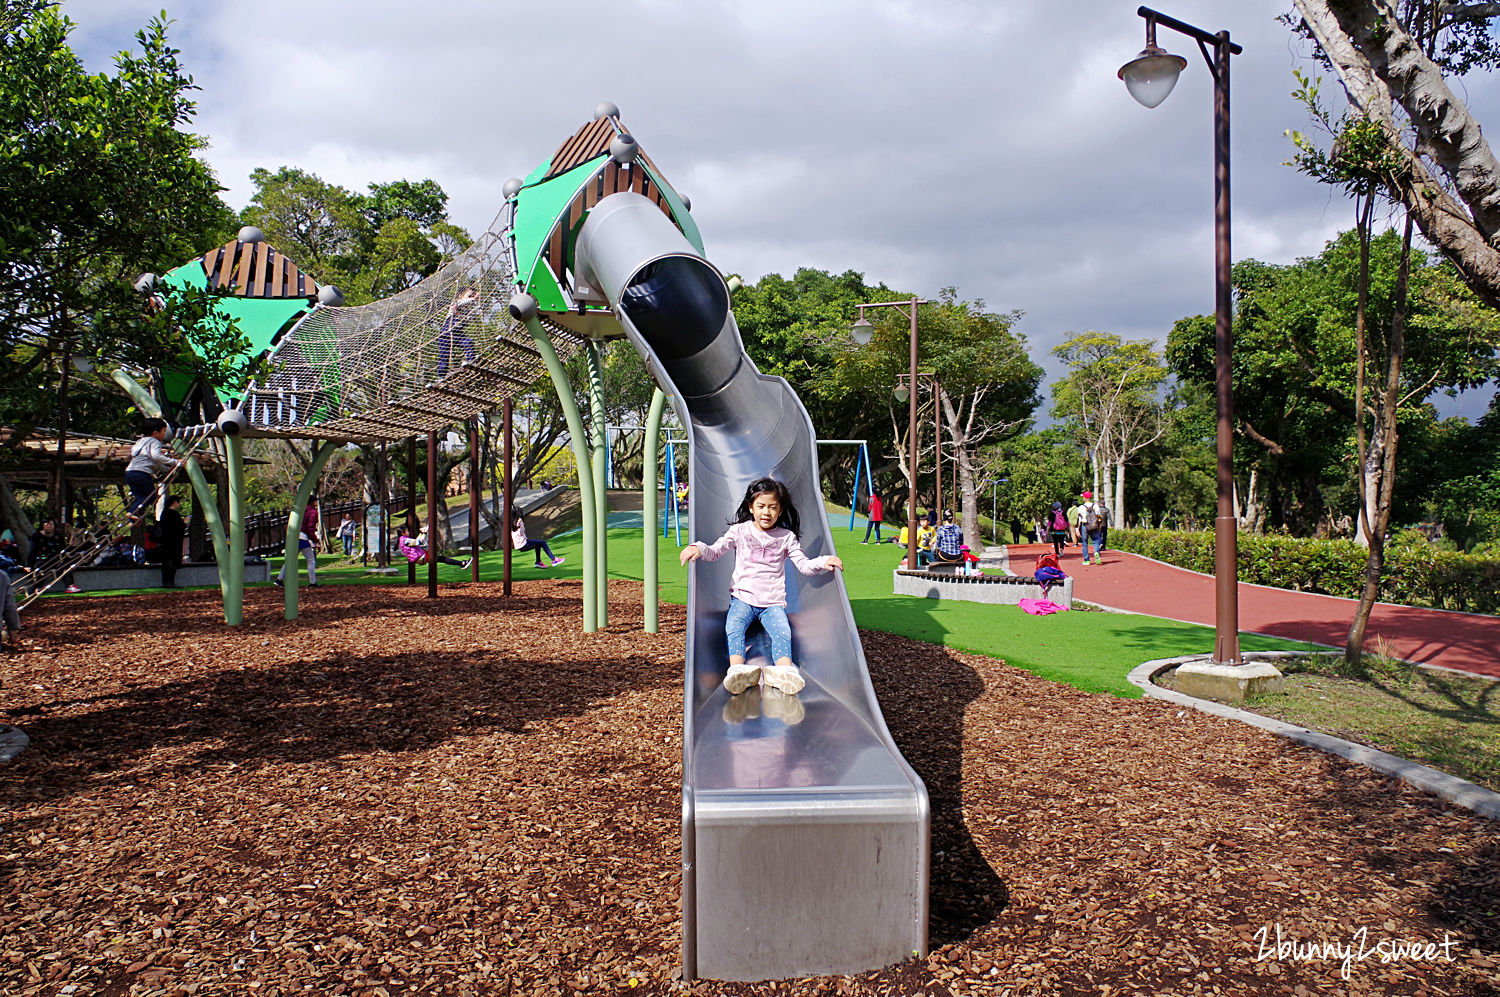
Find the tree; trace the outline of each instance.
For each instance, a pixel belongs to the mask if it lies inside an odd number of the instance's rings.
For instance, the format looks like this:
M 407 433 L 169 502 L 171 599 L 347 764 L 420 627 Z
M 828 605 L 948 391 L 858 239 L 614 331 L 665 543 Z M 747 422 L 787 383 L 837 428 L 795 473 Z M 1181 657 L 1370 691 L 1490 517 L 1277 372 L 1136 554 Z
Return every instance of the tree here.
M 1019 523 L 1027 527 L 1046 517 L 1054 501 L 1062 501 L 1065 509 L 1085 471 L 1082 451 L 1065 428 L 1054 427 L 1042 431 L 1026 433 L 990 445 L 983 453 L 980 463 L 987 475 L 1008 479 L 996 492 L 996 517 L 1003 522 Z
M 142 272 L 164 272 L 227 232 L 233 220 L 209 168 L 196 156 L 203 142 L 184 129 L 193 117 L 192 83 L 167 40 L 167 23 L 156 19 L 135 35 L 136 48 L 116 55 L 113 73 L 88 74 L 67 42 L 74 25 L 50 4 L 10 2 L 0 23 L 0 383 L 5 383 L 0 419 L 26 430 L 38 425 L 120 432 L 123 428 L 117 397 L 75 382 L 71 360 L 85 357 L 222 376 L 232 369 L 244 346 L 233 325 L 217 325 L 189 348 L 188 330 L 198 324 L 210 306 L 211 294 L 191 293 L 164 295 L 165 308 L 151 314 L 132 285 Z
M 1393 163 L 1381 181 L 1391 198 L 1403 204 L 1423 234 L 1453 264 L 1471 289 L 1491 307 L 1500 307 L 1500 188 L 1493 181 L 1500 168 L 1478 123 L 1448 84 L 1447 76 L 1496 67 L 1500 54 L 1483 21 L 1498 12 L 1493 4 L 1466 5 L 1435 0 L 1293 0 L 1302 22 L 1297 27 L 1316 41 L 1321 56 L 1338 73 L 1353 108 L 1376 128 Z
M 982 301 L 962 301 L 952 287 L 941 290 L 938 300 L 918 308 L 919 372 L 933 374 L 939 387 L 935 399 L 944 433 L 944 457 L 955 463 L 964 536 L 978 538 L 980 451 L 986 446 L 1024 428 L 1038 402 L 1036 394 L 1043 372 L 1027 354 L 1025 337 L 1012 329 L 1021 313 L 992 313 Z M 891 392 L 900 375 L 909 372 L 909 319 L 886 308 L 866 315 L 877 327 L 870 344 L 857 350 L 841 344 L 838 364 L 829 371 L 826 390 L 859 403 L 864 411 L 882 411 L 891 428 L 891 453 L 909 485 L 912 453 L 916 453 L 918 466 L 932 467 L 935 452 L 926 452 L 921 439 L 929 420 L 918 418 L 918 439 L 910 440 L 906 405 L 897 402 Z M 934 496 L 935 506 L 943 505 L 942 496 Z
M 1074 335 L 1051 351 L 1071 369 L 1067 377 L 1053 386 L 1057 415 L 1072 424 L 1080 442 L 1087 449 L 1093 466 L 1095 488 L 1117 524 L 1125 522 L 1124 493 L 1126 481 L 1125 468 L 1135 453 L 1156 440 L 1162 432 L 1161 406 L 1156 396 L 1168 373 L 1152 341 L 1125 341 L 1113 333 L 1091 332 Z
M 1303 535 L 1326 530 L 1347 513 L 1357 516 L 1356 455 L 1357 326 L 1361 248 L 1357 232 L 1345 232 L 1328 244 L 1320 254 L 1280 266 L 1247 259 L 1236 263 L 1232 274 L 1237 302 L 1234 364 L 1237 466 L 1259 471 L 1260 485 L 1267 496 L 1269 522 Z M 1500 343 L 1500 317 L 1468 292 L 1453 269 L 1413 249 L 1397 410 L 1402 426 L 1421 415 L 1424 402 L 1437 392 L 1485 381 L 1496 368 L 1494 350 Z M 1365 331 L 1367 352 L 1385 355 L 1396 308 L 1402 257 L 1402 233 L 1387 230 L 1369 241 Z M 1168 366 L 1181 381 L 1213 386 L 1213 319 L 1198 315 L 1175 323 L 1166 348 Z M 1366 390 L 1366 419 L 1375 401 Z
M 901 295 L 882 285 L 866 285 L 862 274 L 850 270 L 838 275 L 810 268 L 799 268 L 790 279 L 771 273 L 735 292 L 732 304 L 746 351 L 761 372 L 785 378 L 804 404 L 818 435 L 868 439 L 872 455 L 890 455 L 892 446 L 885 402 L 895 384 L 891 377 L 878 384 L 850 377 L 851 368 L 845 365 L 852 347 L 848 331 L 860 303 L 887 300 Z M 826 482 L 835 477 L 844 479 L 853 473 L 855 458 L 848 448 L 836 448 L 823 455 L 821 478 Z M 886 458 L 871 469 L 877 486 L 898 467 L 896 460 Z M 892 516 L 904 506 L 904 497 L 889 505 Z
M 298 168 L 284 166 L 273 172 L 260 167 L 250 174 L 256 189 L 240 220 L 261 228 L 270 242 L 318 280 L 339 286 L 349 304 L 365 304 L 407 289 L 435 271 L 473 241 L 464 230 L 447 220 L 447 194 L 432 180 L 368 184 L 369 194 L 356 193 Z

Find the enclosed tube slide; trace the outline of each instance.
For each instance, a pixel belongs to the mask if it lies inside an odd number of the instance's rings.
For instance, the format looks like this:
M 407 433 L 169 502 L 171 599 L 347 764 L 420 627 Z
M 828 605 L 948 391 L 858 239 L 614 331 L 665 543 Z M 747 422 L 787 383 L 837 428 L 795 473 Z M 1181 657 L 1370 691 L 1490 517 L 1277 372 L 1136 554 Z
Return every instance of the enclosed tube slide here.
M 868 971 L 926 951 L 929 815 L 927 790 L 890 738 L 876 699 L 840 572 L 805 576 L 788 569 L 787 590 L 795 659 L 808 679 L 797 709 L 779 708 L 777 718 L 755 714 L 753 691 L 731 701 L 720 682 L 727 669 L 725 622 L 733 558 L 690 564 L 685 671 L 682 836 L 683 976 L 747 980 Z M 786 483 L 801 516 L 801 542 L 810 558 L 834 551 L 820 489 L 813 427 L 803 406 L 784 379 L 760 374 L 744 351 L 724 280 L 653 202 L 628 191 L 604 198 L 589 212 L 576 241 L 577 277 L 603 293 L 690 433 L 691 536 L 710 541 L 723 533 L 751 480 L 768 474 Z

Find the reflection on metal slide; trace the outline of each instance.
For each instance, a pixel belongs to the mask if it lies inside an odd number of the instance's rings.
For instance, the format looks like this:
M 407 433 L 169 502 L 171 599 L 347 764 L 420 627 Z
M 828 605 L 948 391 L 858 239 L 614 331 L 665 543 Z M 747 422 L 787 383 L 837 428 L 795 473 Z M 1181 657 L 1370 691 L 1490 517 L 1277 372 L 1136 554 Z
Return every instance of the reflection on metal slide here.
M 724 628 L 733 558 L 690 565 L 683 758 L 683 954 L 685 978 L 748 980 L 867 971 L 926 951 L 929 811 L 926 788 L 893 744 L 877 704 L 840 573 L 805 576 L 787 571 L 788 612 L 794 632 L 794 657 L 809 682 L 795 702 L 748 692 L 731 699 L 720 683 L 728 665 Z M 575 242 L 579 277 L 605 295 L 624 329 L 690 429 L 691 533 L 711 541 L 727 526 L 751 479 L 770 474 L 786 483 L 802 516 L 802 545 L 811 558 L 834 551 L 817 474 L 814 432 L 805 409 L 784 380 L 760 374 L 743 350 L 725 282 L 654 203 L 627 191 L 606 197 L 590 211 Z

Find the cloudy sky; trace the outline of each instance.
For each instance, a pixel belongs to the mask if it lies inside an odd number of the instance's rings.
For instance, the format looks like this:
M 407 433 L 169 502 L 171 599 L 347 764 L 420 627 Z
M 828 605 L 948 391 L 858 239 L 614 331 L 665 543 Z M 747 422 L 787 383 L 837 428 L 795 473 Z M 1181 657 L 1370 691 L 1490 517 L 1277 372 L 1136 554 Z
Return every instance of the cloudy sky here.
M 433 178 L 450 194 L 451 216 L 474 233 L 487 228 L 501 203 L 503 181 L 527 173 L 607 99 L 619 104 L 624 122 L 679 190 L 689 194 L 712 261 L 749 279 L 806 266 L 863 272 L 869 280 L 929 296 L 948 284 L 995 310 L 1019 309 L 1037 360 L 1070 332 L 1095 329 L 1162 341 L 1175 318 L 1212 311 L 1212 85 L 1193 41 L 1162 28 L 1159 43 L 1190 60 L 1176 90 L 1162 106 L 1148 111 L 1132 101 L 1115 72 L 1144 45 L 1144 23 L 1127 0 L 860 0 L 613 0 L 431 0 L 261 0 L 249 6 L 192 0 L 64 0 L 63 9 L 78 25 L 72 41 L 90 69 L 100 70 L 162 6 L 174 22 L 169 35 L 201 89 L 195 130 L 210 139 L 207 156 L 236 209 L 248 200 L 250 170 L 291 164 L 356 190 L 373 181 Z M 1276 19 L 1291 0 L 1162 0 L 1163 12 L 1241 43 L 1232 72 L 1234 255 L 1282 263 L 1317 253 L 1336 231 L 1352 226 L 1351 206 L 1283 164 L 1292 151 L 1284 131 L 1309 128 L 1304 110 L 1291 98 L 1294 68 L 1313 73 L 1306 50 Z M 1465 95 L 1480 121 L 1493 120 L 1500 91 L 1488 78 L 1469 81 Z M 1443 406 L 1447 414 L 1479 415 L 1483 398 Z

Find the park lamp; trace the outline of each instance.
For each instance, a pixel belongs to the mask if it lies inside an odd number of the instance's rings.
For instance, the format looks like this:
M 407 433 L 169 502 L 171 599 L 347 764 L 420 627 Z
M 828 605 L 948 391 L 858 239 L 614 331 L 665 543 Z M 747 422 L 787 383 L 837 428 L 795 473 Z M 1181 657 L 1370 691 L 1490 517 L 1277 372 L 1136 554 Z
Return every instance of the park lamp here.
M 906 384 L 902 383 L 896 386 L 893 391 L 893 395 L 896 400 L 901 403 L 906 403 L 910 395 L 910 390 Z
M 873 339 L 874 327 L 864 316 L 861 309 L 858 319 L 850 326 L 850 335 L 856 345 L 865 346 Z
M 1117 75 L 1126 85 L 1132 97 L 1146 108 L 1154 108 L 1163 102 L 1172 91 L 1181 72 L 1187 67 L 1186 58 L 1168 53 L 1156 44 L 1156 21 L 1154 17 L 1146 16 L 1146 47 L 1132 60 L 1122 66 Z

